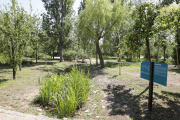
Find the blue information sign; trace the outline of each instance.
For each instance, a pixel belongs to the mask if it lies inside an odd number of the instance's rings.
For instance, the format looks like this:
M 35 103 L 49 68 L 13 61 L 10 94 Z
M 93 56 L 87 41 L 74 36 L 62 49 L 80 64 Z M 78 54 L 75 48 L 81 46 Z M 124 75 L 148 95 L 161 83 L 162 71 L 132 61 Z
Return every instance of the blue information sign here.
M 141 70 L 140 77 L 145 79 L 148 80 L 149 80 L 150 76 L 150 62 L 142 61 L 141 62 Z
M 167 74 L 168 66 L 167 64 L 159 63 L 154 63 L 153 82 L 155 82 L 162 85 L 166 86 L 167 84 Z M 145 79 L 148 80 L 150 79 L 150 62 L 142 61 L 141 64 L 141 70 L 140 77 Z
M 154 63 L 154 67 L 153 82 L 155 82 L 165 86 L 167 85 L 167 75 L 168 65 L 167 64 L 159 63 Z

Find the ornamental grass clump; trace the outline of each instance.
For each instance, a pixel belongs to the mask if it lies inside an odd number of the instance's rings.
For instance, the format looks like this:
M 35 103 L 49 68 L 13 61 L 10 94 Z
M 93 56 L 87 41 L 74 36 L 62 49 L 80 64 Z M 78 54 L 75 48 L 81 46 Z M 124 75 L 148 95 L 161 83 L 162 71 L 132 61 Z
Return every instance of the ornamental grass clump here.
M 39 80 L 40 90 L 40 100 L 44 107 L 45 106 L 50 105 L 55 107 L 57 112 L 60 117 L 69 116 L 75 115 L 74 114 L 77 108 L 81 107 L 83 103 L 84 103 L 88 96 L 89 91 L 90 81 L 89 77 L 90 77 L 89 73 L 88 72 L 87 76 L 83 70 L 79 70 L 77 67 L 73 67 L 71 72 L 66 74 L 57 75 L 53 75 L 42 80 L 41 83 Z

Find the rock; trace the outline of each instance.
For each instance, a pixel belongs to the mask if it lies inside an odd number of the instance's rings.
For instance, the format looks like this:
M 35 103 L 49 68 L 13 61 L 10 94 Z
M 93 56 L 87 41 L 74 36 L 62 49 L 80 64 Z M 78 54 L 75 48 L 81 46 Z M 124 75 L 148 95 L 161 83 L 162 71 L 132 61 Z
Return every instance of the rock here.
M 91 116 L 92 114 L 93 113 L 89 113 L 88 116 Z
M 85 110 L 86 113 L 90 111 L 89 110 Z
M 49 109 L 47 108 L 49 107 L 45 106 L 45 110 Z
M 97 105 L 95 104 L 91 105 L 95 108 Z
M 42 112 L 42 109 L 36 109 L 37 111 Z
M 98 91 L 99 90 L 96 90 L 92 92 L 96 94 Z
M 63 120 L 68 120 L 68 118 L 63 118 Z
M 100 118 L 100 116 L 96 116 L 96 118 Z
M 102 106 L 103 110 L 105 107 L 106 106 Z

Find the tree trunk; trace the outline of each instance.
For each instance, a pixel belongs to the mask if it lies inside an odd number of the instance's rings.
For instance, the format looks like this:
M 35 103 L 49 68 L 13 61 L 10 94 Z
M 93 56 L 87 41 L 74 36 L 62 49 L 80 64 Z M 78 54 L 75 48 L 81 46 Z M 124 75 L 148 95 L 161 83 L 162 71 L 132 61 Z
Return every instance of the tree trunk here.
M 101 51 L 99 45 L 99 41 L 100 40 L 96 41 L 96 44 L 97 52 L 99 56 L 101 68 L 104 68 L 104 62 Z
M 13 69 L 13 79 L 16 79 L 16 72 L 14 66 Z
M 157 56 L 157 60 L 158 62 L 158 57 L 159 51 L 159 47 L 158 45 Z
M 36 49 L 36 65 L 37 63 L 37 47 Z
M 19 66 L 19 71 L 21 71 L 22 67 L 22 63 L 20 63 Z
M 53 61 L 54 59 L 54 49 L 53 51 Z
M 151 62 L 151 58 L 150 54 L 149 43 L 148 37 L 146 37 L 146 43 L 148 55 L 148 59 L 150 63 Z
M 98 56 L 97 53 L 98 55 L 97 49 L 97 45 L 96 47 L 96 66 L 98 66 Z
M 62 27 L 59 33 L 60 37 L 59 38 L 59 50 L 60 62 L 63 62 L 64 61 L 63 57 L 62 44 L 63 44 L 62 39 Z
M 176 47 L 177 59 L 178 71 L 179 73 L 179 67 L 178 54 L 178 47 Z
M 140 49 L 139 51 L 139 62 L 140 60 Z
M 119 58 L 119 75 L 121 75 L 121 53 L 120 51 Z
M 165 52 L 166 48 L 164 47 L 163 46 L 164 52 L 164 61 L 166 61 L 165 56 Z

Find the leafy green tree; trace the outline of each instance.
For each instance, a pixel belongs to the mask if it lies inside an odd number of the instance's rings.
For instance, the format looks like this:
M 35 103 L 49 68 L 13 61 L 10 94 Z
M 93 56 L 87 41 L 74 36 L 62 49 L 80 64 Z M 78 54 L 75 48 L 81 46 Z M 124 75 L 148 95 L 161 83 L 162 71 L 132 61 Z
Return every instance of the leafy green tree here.
M 48 15 L 44 13 L 42 14 L 43 18 L 42 27 L 43 31 L 41 31 L 40 35 L 39 33 L 42 43 L 43 41 L 43 48 L 45 52 L 49 52 L 50 54 L 52 51 L 53 57 L 54 60 L 54 52 L 57 47 L 58 43 L 58 35 L 59 37 L 58 33 L 59 34 L 57 30 L 56 32 L 56 28 L 55 25 L 49 15 Z
M 78 22 L 79 20 L 78 26 L 79 24 L 79 29 L 81 29 L 81 31 L 84 31 L 84 35 L 87 36 L 92 39 L 96 46 L 96 49 L 98 53 L 100 61 L 101 67 L 102 68 L 104 68 L 104 63 L 101 50 L 100 48 L 99 41 L 103 39 L 107 34 L 111 33 L 114 27 L 119 26 L 119 25 L 126 17 L 126 10 L 125 12 L 126 7 L 122 5 L 122 2 L 120 1 L 116 1 L 113 3 L 112 3 L 108 0 L 100 0 L 96 1 L 92 0 L 86 0 L 86 4 L 85 9 L 81 12 L 80 13 L 79 18 Z
M 171 6 L 164 7 L 161 11 L 161 14 L 157 17 L 158 25 L 157 23 L 158 29 L 162 30 L 166 30 L 168 29 L 172 32 L 170 33 L 174 33 L 175 37 L 175 42 L 171 41 L 172 44 L 173 42 L 175 46 L 176 46 L 174 50 L 174 54 L 173 57 L 175 64 L 178 64 L 180 62 L 180 58 L 178 56 L 179 56 L 180 54 L 180 39 L 179 35 L 180 31 L 180 8 L 176 8 L 176 10 L 173 5 L 169 5 Z M 177 56 L 178 58 L 178 59 L 177 61 Z
M 155 5 L 151 3 L 146 2 L 144 3 L 138 4 L 134 10 L 132 14 L 132 17 L 134 21 L 134 27 L 133 25 L 134 31 L 134 36 L 131 37 L 133 37 L 136 39 L 132 42 L 135 42 L 135 40 L 140 40 L 136 38 L 140 37 L 143 41 L 145 39 L 147 49 L 148 53 L 148 60 L 151 61 L 150 53 L 149 42 L 150 39 L 149 38 L 153 35 L 154 27 L 153 27 L 155 19 L 157 16 L 159 12 L 158 13 L 158 9 L 156 9 Z M 139 45 L 139 42 L 138 43 Z
M 82 0 L 80 3 L 80 6 L 78 8 L 78 14 L 81 14 L 79 13 L 85 9 L 86 0 Z
M 5 6 L 5 9 L 0 11 L 0 29 L 2 36 L 1 40 L 0 38 L 0 43 L 2 47 L 4 56 L 6 56 L 7 61 L 9 62 L 13 69 L 13 79 L 17 78 L 16 77 L 17 66 L 22 63 L 23 54 L 26 44 L 29 39 L 29 35 L 31 30 L 30 27 L 31 21 L 29 20 L 29 16 L 27 13 L 24 9 L 24 8 L 19 6 L 17 1 L 15 0 L 11 0 L 11 3 L 12 5 Z
M 44 2 L 45 9 L 47 10 L 47 13 L 51 18 L 55 25 L 55 28 L 58 33 L 59 41 L 59 48 L 60 60 L 62 63 L 63 59 L 63 46 L 64 40 L 63 40 L 66 36 L 62 33 L 66 32 L 64 31 L 65 27 L 66 21 L 67 16 L 72 13 L 72 7 L 74 3 L 74 0 L 42 0 L 42 2 Z
M 160 0 L 160 5 L 163 7 L 167 6 L 173 3 L 174 2 L 176 2 L 176 4 L 179 4 L 180 2 L 179 0 Z

